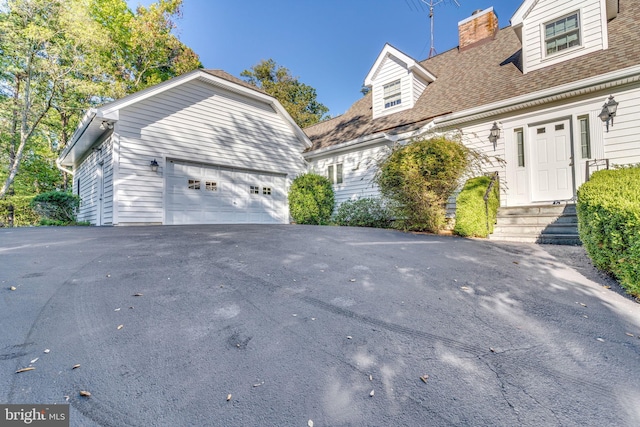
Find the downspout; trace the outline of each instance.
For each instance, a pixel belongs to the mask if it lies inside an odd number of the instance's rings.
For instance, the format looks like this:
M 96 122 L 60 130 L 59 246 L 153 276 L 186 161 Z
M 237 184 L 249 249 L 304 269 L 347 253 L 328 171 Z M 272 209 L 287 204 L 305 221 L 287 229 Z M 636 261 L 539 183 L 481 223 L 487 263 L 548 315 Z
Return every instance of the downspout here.
M 59 159 L 56 159 L 56 167 L 60 170 L 73 176 L 74 174 L 74 172 L 62 166 Z

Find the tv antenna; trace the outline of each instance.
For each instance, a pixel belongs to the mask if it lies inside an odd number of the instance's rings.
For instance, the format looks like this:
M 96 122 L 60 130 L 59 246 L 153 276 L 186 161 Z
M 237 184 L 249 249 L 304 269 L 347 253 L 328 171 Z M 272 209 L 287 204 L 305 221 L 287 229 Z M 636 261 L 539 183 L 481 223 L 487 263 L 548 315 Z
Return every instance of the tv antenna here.
M 420 0 L 424 3 L 429 7 L 430 29 L 430 50 L 428 56 L 430 58 L 436 55 L 436 51 L 434 45 L 434 7 L 441 3 L 442 3 L 446 0 Z M 459 7 L 461 6 L 457 0 L 450 0 L 454 3 Z

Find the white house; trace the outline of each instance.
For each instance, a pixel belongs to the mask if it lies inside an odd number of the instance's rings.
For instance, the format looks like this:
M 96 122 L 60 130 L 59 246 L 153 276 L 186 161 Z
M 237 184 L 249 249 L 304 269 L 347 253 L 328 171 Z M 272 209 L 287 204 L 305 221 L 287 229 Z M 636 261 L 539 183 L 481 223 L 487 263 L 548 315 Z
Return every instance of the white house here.
M 58 159 L 59 166 L 73 174 L 73 191 L 83 199 L 78 219 L 97 225 L 190 224 L 217 223 L 289 223 L 287 193 L 291 180 L 307 168 L 302 152 L 310 146 L 310 141 L 276 100 L 258 89 L 220 70 L 196 70 L 90 111 L 85 116 L 70 142 Z
M 392 143 L 403 142 L 435 132 L 459 131 L 465 143 L 504 161 L 494 164 L 492 171 L 499 171 L 502 207 L 544 205 L 574 200 L 577 188 L 587 179 L 588 173 L 605 165 L 640 163 L 640 8 L 630 0 L 525 0 L 515 13 L 509 26 L 499 29 L 498 18 L 492 7 L 478 12 L 458 23 L 459 47 L 419 62 L 387 44 L 364 80 L 370 92 L 358 101 L 343 115 L 304 129 L 313 144 L 304 154 L 312 169 L 333 181 L 337 202 L 378 194 L 372 179 L 375 170 L 375 161 Z M 603 111 L 603 104 L 618 105 L 615 115 Z

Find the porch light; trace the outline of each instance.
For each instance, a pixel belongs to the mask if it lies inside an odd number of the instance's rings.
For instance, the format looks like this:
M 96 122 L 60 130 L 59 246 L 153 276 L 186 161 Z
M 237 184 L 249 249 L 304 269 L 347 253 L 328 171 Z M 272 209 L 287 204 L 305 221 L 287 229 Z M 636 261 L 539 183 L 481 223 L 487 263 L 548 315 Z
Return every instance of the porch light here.
M 155 158 L 150 163 L 150 168 L 152 172 L 157 172 L 158 170 L 159 165 Z
M 114 126 L 112 122 L 106 121 L 102 121 L 100 127 L 101 130 L 105 130 L 108 129 L 110 130 L 114 128 Z
M 617 109 L 619 103 L 615 101 L 613 95 L 610 95 L 607 101 L 603 106 L 601 113 L 599 114 L 599 118 L 606 123 L 606 127 L 607 133 L 609 130 L 609 125 L 610 123 L 612 128 L 613 124 L 613 119 L 616 115 Z
M 494 122 L 492 128 L 490 129 L 490 133 L 488 139 L 492 142 L 494 146 L 494 150 L 495 150 L 497 145 L 497 141 L 500 137 L 500 129 L 497 124 L 497 122 Z

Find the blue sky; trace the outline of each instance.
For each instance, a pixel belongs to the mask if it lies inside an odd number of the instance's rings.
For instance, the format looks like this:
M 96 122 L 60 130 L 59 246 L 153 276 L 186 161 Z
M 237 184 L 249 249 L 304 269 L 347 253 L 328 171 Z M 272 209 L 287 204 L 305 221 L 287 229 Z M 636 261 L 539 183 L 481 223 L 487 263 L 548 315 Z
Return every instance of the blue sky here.
M 386 42 L 419 61 L 428 57 L 430 45 L 430 29 L 428 6 L 418 0 L 183 0 L 183 17 L 178 22 L 177 37 L 198 54 L 205 68 L 222 69 L 236 76 L 261 60 L 272 58 L 280 65 L 287 67 L 300 81 L 317 89 L 318 100 L 328 107 L 332 116 L 344 113 L 361 95 L 360 90 L 365 77 Z M 509 25 L 509 20 L 520 5 L 521 0 L 458 0 L 459 7 L 451 0 L 444 0 L 434 7 L 435 21 L 435 49 L 438 54 L 458 46 L 457 22 L 471 16 L 472 11 L 493 6 L 498 16 L 500 28 Z M 151 4 L 150 0 L 128 0 L 130 7 Z

